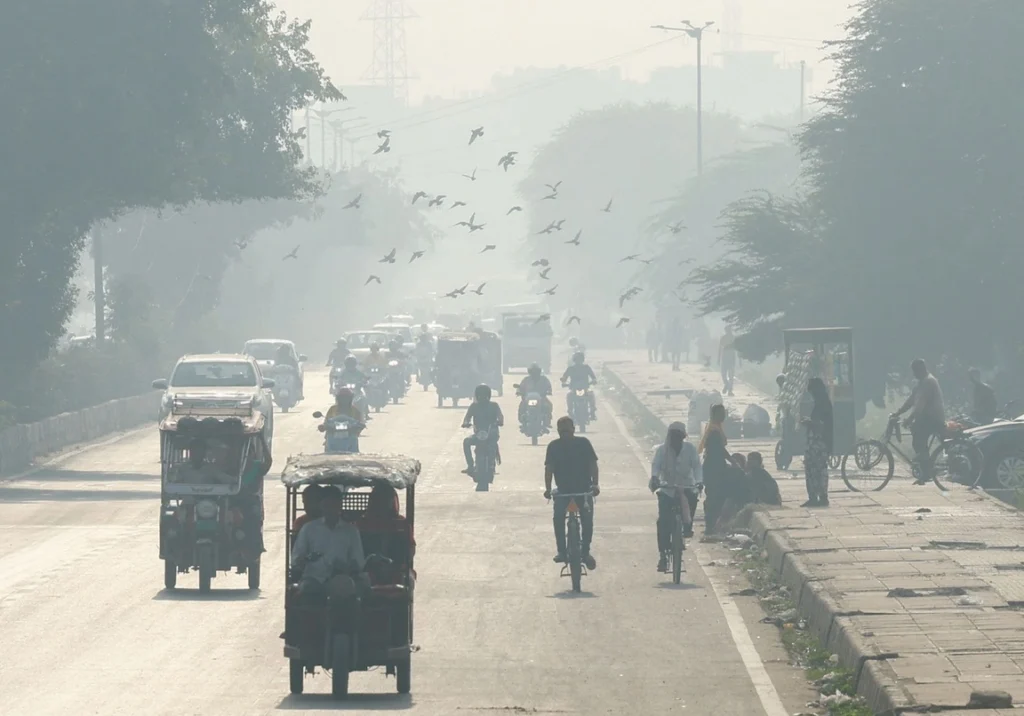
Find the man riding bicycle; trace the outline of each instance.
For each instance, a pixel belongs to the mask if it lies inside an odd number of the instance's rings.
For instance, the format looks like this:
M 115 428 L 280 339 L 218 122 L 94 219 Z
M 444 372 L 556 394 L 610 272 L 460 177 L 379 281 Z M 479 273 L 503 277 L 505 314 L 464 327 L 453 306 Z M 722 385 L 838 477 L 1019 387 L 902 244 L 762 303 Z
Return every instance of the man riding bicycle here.
M 565 416 L 558 420 L 556 426 L 559 437 L 548 444 L 545 461 L 545 499 L 553 499 L 553 520 L 557 552 L 553 560 L 557 563 L 567 563 L 566 514 L 573 494 L 589 493 L 593 496 L 600 494 L 597 457 L 592 445 L 586 438 L 575 436 L 575 426 L 571 418 Z M 590 553 L 594 524 L 593 500 L 589 498 L 576 500 L 581 521 L 582 561 L 589 570 L 596 569 L 596 562 Z M 552 480 L 557 485 L 557 493 L 552 495 Z
M 911 369 L 918 382 L 908 399 L 893 416 L 897 418 L 912 407 L 911 415 L 903 424 L 910 427 L 912 436 L 912 445 L 921 471 L 915 484 L 924 484 L 932 479 L 930 458 L 928 448 L 931 437 L 944 438 L 946 427 L 942 392 L 937 379 L 930 373 L 924 360 L 919 358 L 911 362 Z
M 674 511 L 677 505 L 681 508 L 684 524 L 684 537 L 693 537 L 692 516 L 695 512 L 698 500 L 698 486 L 702 484 L 702 473 L 700 460 L 696 447 L 691 443 L 685 441 L 686 429 L 682 422 L 674 422 L 669 425 L 665 442 L 657 448 L 652 462 L 650 488 L 658 497 L 657 537 L 659 554 L 658 572 L 667 572 L 671 546 L 671 536 L 675 518 Z

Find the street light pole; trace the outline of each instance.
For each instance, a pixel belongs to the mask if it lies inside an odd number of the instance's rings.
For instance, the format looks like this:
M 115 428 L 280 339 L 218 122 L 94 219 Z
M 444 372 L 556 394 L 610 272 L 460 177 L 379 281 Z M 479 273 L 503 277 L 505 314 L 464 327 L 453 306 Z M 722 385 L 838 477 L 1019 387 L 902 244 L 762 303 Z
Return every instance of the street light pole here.
M 697 58 L 697 86 L 696 109 L 697 142 L 696 153 L 698 177 L 702 175 L 703 159 L 702 108 L 702 40 L 704 31 L 716 23 L 709 21 L 699 27 L 686 20 L 682 20 L 683 27 L 670 27 L 663 25 L 654 25 L 652 28 L 681 32 L 685 33 L 696 40 Z
M 335 171 L 339 171 L 343 163 L 344 155 L 344 142 L 345 126 L 346 122 L 355 122 L 368 119 L 364 116 L 346 119 L 341 119 L 330 121 L 335 141 Z
M 326 128 L 327 118 L 334 114 L 355 110 L 354 106 L 340 109 L 330 110 L 322 107 L 318 110 L 312 110 L 313 114 L 319 119 L 321 126 L 321 166 L 326 169 Z

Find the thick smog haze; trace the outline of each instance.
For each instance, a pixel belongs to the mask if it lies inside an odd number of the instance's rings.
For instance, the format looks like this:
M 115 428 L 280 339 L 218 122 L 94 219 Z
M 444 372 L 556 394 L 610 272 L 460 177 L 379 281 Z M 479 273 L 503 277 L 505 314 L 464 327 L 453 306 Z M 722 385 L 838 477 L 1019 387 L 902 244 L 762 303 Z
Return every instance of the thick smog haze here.
M 706 36 L 705 54 L 712 62 L 728 36 L 734 36 L 744 50 L 775 51 L 788 62 L 805 61 L 812 66 L 821 65 L 820 73 L 810 80 L 811 91 L 823 90 L 832 69 L 825 63 L 821 43 L 842 36 L 841 24 L 850 16 L 848 0 L 695 0 L 683 3 L 673 0 L 646 0 L 640 4 L 618 0 L 412 0 L 406 4 L 419 18 L 406 21 L 407 53 L 411 75 L 410 96 L 413 103 L 426 96 L 457 97 L 489 89 L 493 75 L 527 67 L 619 66 L 627 78 L 644 81 L 655 68 L 694 63 L 693 41 L 674 43 L 635 52 L 665 37 L 648 26 L 658 24 L 677 26 L 681 20 L 716 22 L 715 31 Z M 294 17 L 312 19 L 311 47 L 332 77 L 341 85 L 361 82 L 372 54 L 372 23 L 360 20 L 370 3 L 323 0 L 283 0 L 278 4 Z M 738 20 L 725 12 L 730 5 L 739 9 Z M 603 61 L 625 53 L 636 53 L 622 59 Z
M 1019 94 L 1024 0 L 207 0 L 33 0 L 6 4 L 0 35 L 0 591 L 0 716 L 155 716 L 404 711 L 412 716 L 551 714 L 630 716 L 857 716 L 925 712 L 1007 714 L 1024 704 L 1024 593 L 1019 575 L 1024 499 L 1024 339 L 1017 321 L 1024 250 L 1024 105 Z

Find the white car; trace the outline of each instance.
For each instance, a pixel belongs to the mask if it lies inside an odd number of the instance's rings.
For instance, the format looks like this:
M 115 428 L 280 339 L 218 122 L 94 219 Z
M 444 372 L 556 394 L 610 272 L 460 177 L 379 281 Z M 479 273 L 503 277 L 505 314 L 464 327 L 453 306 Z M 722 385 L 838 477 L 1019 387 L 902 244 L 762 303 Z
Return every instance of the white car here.
M 289 340 L 279 339 L 251 339 L 245 343 L 242 353 L 255 359 L 261 371 L 269 375 L 271 374 L 282 346 L 285 346 L 292 358 L 298 366 L 300 378 L 304 378 L 304 364 L 309 360 L 306 355 L 298 353 L 293 342 Z
M 153 380 L 152 388 L 164 391 L 160 409 L 160 420 L 167 418 L 172 412 L 198 416 L 207 415 L 213 416 L 250 415 L 254 409 L 267 416 L 264 431 L 268 446 L 272 446 L 273 432 L 273 400 L 270 391 L 274 384 L 273 378 L 264 378 L 254 358 L 239 354 L 184 355 L 177 363 L 169 379 Z

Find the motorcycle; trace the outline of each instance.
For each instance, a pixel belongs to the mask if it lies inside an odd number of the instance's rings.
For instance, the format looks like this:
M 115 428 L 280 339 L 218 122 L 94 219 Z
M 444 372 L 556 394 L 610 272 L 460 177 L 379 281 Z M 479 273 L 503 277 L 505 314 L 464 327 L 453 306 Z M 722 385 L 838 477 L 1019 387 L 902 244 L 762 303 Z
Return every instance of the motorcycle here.
M 543 401 L 539 393 L 531 392 L 522 397 L 525 405 L 520 423 L 520 431 L 531 439 L 531 445 L 538 445 L 539 437 L 550 432 L 545 423 Z M 520 385 L 514 384 L 514 388 L 518 390 Z
M 577 429 L 581 433 L 585 433 L 587 426 L 590 421 L 590 410 L 589 391 L 586 389 L 577 389 L 570 392 L 569 407 L 569 415 Z
M 359 435 L 366 425 L 348 416 L 338 416 L 325 420 L 317 429 L 325 434 L 324 445 L 324 454 L 346 454 L 359 453 Z M 324 417 L 321 411 L 313 412 L 313 417 L 319 419 Z
M 341 388 L 340 379 L 343 372 L 343 367 L 339 365 L 331 366 L 329 377 L 329 391 L 331 395 L 335 395 L 340 386 Z
M 407 383 L 404 369 L 400 360 L 393 359 L 388 362 L 387 387 L 388 393 L 393 403 L 398 404 L 400 399 L 406 395 Z
M 369 421 L 369 408 L 366 395 L 362 387 L 354 383 L 345 383 L 342 387 L 346 388 L 352 392 L 353 396 L 353 404 Z
M 475 435 L 479 443 L 475 447 L 475 465 L 474 476 L 477 486 L 477 491 L 488 491 L 490 485 L 493 481 L 496 469 L 498 451 L 497 438 L 493 437 L 496 433 L 496 425 L 489 428 L 477 431 Z
M 373 408 L 374 412 L 380 412 L 381 408 L 388 404 L 389 399 L 388 388 L 386 382 L 386 377 L 378 367 L 374 367 L 369 369 L 369 376 L 366 388 L 366 400 L 369 406 Z
M 433 381 L 433 372 L 434 368 L 432 359 L 425 357 L 417 362 L 417 380 L 418 384 L 422 385 L 424 392 L 428 390 Z
M 293 368 L 282 366 L 275 370 L 274 375 L 275 384 L 272 389 L 273 399 L 285 414 L 298 403 L 299 397 L 298 377 Z

